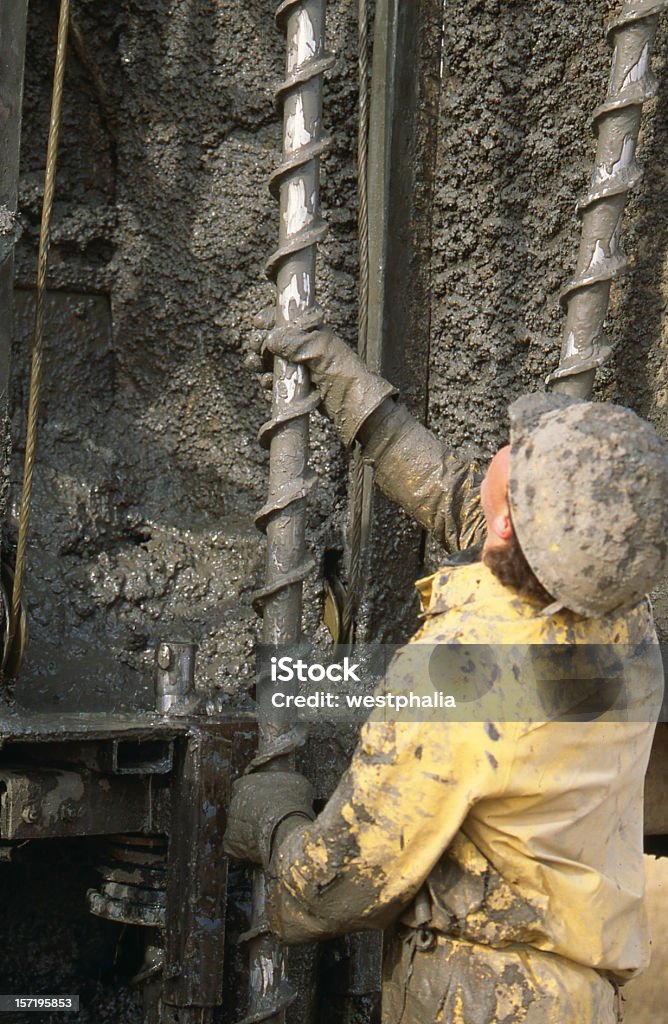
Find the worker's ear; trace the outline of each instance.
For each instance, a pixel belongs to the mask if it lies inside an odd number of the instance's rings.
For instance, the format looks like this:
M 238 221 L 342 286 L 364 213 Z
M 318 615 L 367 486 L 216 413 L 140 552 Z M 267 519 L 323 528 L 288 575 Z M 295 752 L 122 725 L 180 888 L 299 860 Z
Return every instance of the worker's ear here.
M 510 541 L 514 535 L 513 527 L 509 511 L 497 515 L 492 519 L 488 527 L 494 535 L 502 541 L 506 543 Z

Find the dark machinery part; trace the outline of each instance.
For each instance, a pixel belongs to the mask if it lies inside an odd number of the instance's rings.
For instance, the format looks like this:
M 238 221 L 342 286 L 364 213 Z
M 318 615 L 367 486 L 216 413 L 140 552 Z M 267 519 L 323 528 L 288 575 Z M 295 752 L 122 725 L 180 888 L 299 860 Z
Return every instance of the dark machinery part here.
M 149 776 L 118 778 L 89 771 L 46 767 L 11 767 L 2 765 L 0 769 L 0 839 L 17 840 L 105 834 L 120 828 L 149 832 L 158 821 L 160 814 L 153 794 Z
M 0 860 L 16 860 L 27 841 L 63 836 L 104 836 L 99 866 L 101 885 L 88 893 L 90 911 L 127 928 L 141 927 L 145 958 L 133 981 L 142 987 L 146 1024 L 210 1024 L 222 1001 L 225 916 L 226 863 L 221 855 L 229 781 L 248 761 L 255 744 L 256 727 L 251 718 L 233 713 L 201 721 L 147 714 L 136 716 L 52 715 L 24 717 L 10 711 L 3 716 L 0 774 Z
M 165 928 L 165 968 L 162 991 L 166 1024 L 209 1024 L 222 1001 L 223 983 L 227 863 L 221 852 L 225 821 L 224 809 L 229 803 L 230 773 L 234 741 L 225 732 L 208 725 L 200 728 L 193 727 L 179 744 L 171 793 L 171 820 L 167 866 L 167 898 Z
M 610 357 L 610 349 L 603 336 L 603 324 L 608 308 L 611 282 L 627 271 L 627 261 L 621 245 L 621 226 L 629 190 L 641 180 L 642 172 L 635 157 L 643 103 L 657 93 L 657 80 L 649 69 L 659 16 L 668 7 L 668 0 L 624 0 L 620 14 L 610 25 L 608 38 L 613 48 L 612 67 L 606 100 L 594 112 L 593 128 L 597 138 L 597 151 L 590 190 L 577 206 L 582 219 L 581 243 L 574 276 L 561 294 L 566 316 L 559 367 L 546 380 L 553 390 L 578 398 L 588 398 L 592 390 L 596 368 Z
M 230 741 L 211 732 L 192 730 L 179 746 L 171 802 L 172 826 L 169 837 L 123 835 L 109 837 L 105 859 L 99 868 L 103 880 L 99 890 L 87 893 L 91 912 L 110 920 L 145 929 L 144 962 L 132 981 L 144 989 L 145 1010 L 149 1020 L 182 1024 L 208 1024 L 222 999 L 226 862 L 220 855 L 222 842 L 221 781 L 228 774 L 223 771 L 229 761 Z
M 221 854 L 224 825 L 222 806 L 227 804 L 231 747 L 231 740 L 213 728 L 192 728 L 178 743 L 172 787 L 169 837 L 122 835 L 110 837 L 100 872 L 103 880 L 99 890 L 87 893 L 91 912 L 114 921 L 147 928 L 144 961 L 134 981 L 145 986 L 145 1006 L 149 1019 L 168 1024 L 209 1024 L 222 1000 L 227 864 Z M 155 983 L 159 975 L 162 979 L 161 987 Z
M 119 835 L 108 838 L 106 845 L 105 859 L 98 869 L 102 879 L 99 890 L 89 890 L 87 894 L 88 905 L 93 914 L 113 921 L 150 927 L 160 927 L 165 925 L 166 891 L 166 863 L 167 843 L 164 837 Z

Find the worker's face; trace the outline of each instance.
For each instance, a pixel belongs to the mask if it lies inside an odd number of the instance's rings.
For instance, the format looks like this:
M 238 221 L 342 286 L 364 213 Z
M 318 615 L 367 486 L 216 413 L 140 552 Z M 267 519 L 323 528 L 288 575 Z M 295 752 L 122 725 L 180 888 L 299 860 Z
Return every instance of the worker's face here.
M 490 463 L 481 485 L 480 495 L 487 528 L 487 534 L 483 547 L 483 555 L 490 550 L 506 547 L 513 535 L 513 530 L 508 501 L 508 487 L 511 445 L 506 445 L 498 451 Z

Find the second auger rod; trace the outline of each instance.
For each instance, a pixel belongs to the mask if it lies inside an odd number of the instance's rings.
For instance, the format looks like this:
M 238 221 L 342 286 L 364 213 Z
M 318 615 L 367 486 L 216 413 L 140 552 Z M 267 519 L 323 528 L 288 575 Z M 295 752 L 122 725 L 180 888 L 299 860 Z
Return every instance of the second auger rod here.
M 577 206 L 582 222 L 581 242 L 574 276 L 563 290 L 562 299 L 566 314 L 559 368 L 548 377 L 547 383 L 553 390 L 578 398 L 588 398 L 592 390 L 596 369 L 609 358 L 610 350 L 603 336 L 603 323 L 607 314 L 611 283 L 626 271 L 627 263 L 621 243 L 621 227 L 629 190 L 640 181 L 642 172 L 635 158 L 643 103 L 656 95 L 657 83 L 650 66 L 659 16 L 668 6 L 668 0 L 624 0 L 619 14 L 610 25 L 608 39 L 613 49 L 612 69 L 606 98 L 593 114 L 593 126 L 598 141 L 590 190 Z

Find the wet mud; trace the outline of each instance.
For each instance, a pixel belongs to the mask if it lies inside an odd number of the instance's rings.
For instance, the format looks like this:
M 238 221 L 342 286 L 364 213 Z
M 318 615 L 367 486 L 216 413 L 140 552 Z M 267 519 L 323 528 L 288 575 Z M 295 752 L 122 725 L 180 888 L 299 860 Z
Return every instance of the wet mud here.
M 199 645 L 195 684 L 209 707 L 241 702 L 253 680 L 252 652 L 259 630 L 250 595 L 264 580 L 264 542 L 252 519 L 267 497 L 267 455 L 255 439 L 268 410 L 258 379 L 244 367 L 257 311 L 274 302 L 263 268 L 278 236 L 278 209 L 266 182 L 277 161 L 281 131 L 272 91 L 284 73 L 284 42 L 267 3 L 251 0 L 217 2 L 73 3 L 80 40 L 69 49 L 49 279 L 44 384 L 26 586 L 31 641 L 16 697 L 30 709 L 108 711 L 152 707 L 154 646 L 162 639 L 191 639 Z M 616 2 L 455 0 L 447 4 L 432 225 L 430 331 L 427 418 L 429 426 L 460 449 L 490 455 L 508 436 L 507 405 L 525 391 L 539 388 L 558 362 L 563 321 L 558 292 L 573 274 L 579 240 L 575 203 L 588 189 L 595 151 L 590 116 L 604 97 L 611 61 L 603 30 Z M 614 288 L 606 329 L 614 355 L 598 376 L 597 395 L 631 406 L 668 437 L 667 225 L 664 182 L 668 141 L 668 23 L 659 24 L 654 65 L 660 81 L 659 95 L 645 107 L 638 154 L 646 175 L 629 202 L 623 235 L 631 273 Z M 333 0 L 328 5 L 327 45 L 336 58 L 325 85 L 325 123 L 333 142 L 322 168 L 321 200 L 330 231 L 317 256 L 317 290 L 332 326 L 353 345 L 356 338 L 357 255 L 355 182 L 356 76 L 356 4 Z M 28 380 L 28 357 L 56 19 L 52 0 L 30 4 L 19 205 L 21 236 L 17 249 L 16 329 L 11 395 L 13 451 L 8 547 L 15 542 Z M 306 537 L 321 571 L 325 550 L 343 550 L 348 462 L 330 425 L 317 413 L 311 423 L 312 464 L 318 480 L 309 500 Z M 390 642 L 404 640 L 418 608 L 409 579 L 398 579 L 396 563 L 386 555 L 375 560 L 364 612 Z M 353 732 L 335 737 L 316 732 L 304 756 L 323 798 L 331 790 L 353 744 Z M 27 986 L 42 956 L 41 923 L 21 927 L 15 915 L 2 950 L 17 985 Z M 108 1008 L 94 1017 L 125 1024 L 142 1018 L 130 990 L 100 974 Z M 320 571 L 307 579 L 304 629 L 324 640 Z M 395 541 L 410 529 L 405 518 L 381 505 L 377 537 Z M 413 534 L 416 575 L 436 567 L 439 551 Z M 660 585 L 655 596 L 659 629 L 668 634 L 668 591 Z M 63 960 L 79 964 L 86 928 L 64 945 Z M 65 904 L 53 894 L 46 917 L 61 920 Z M 56 964 L 43 985 L 59 987 Z M 65 861 L 61 877 L 77 869 Z
M 74 47 L 70 47 L 49 282 L 45 378 L 26 593 L 31 625 L 30 655 L 16 695 L 30 705 L 42 701 L 97 709 L 151 704 L 153 647 L 162 638 L 188 637 L 199 643 L 197 685 L 223 700 L 251 684 L 256 620 L 249 598 L 264 576 L 263 542 L 252 521 L 266 497 L 267 456 L 255 439 L 267 411 L 258 382 L 242 365 L 255 313 L 273 298 L 263 267 L 276 239 L 279 209 L 266 188 L 281 134 L 272 91 L 282 72 L 284 42 L 266 5 L 226 4 L 216 8 L 158 3 L 140 11 L 126 5 L 75 4 L 75 16 L 96 68 L 95 82 Z M 18 498 L 44 139 L 48 116 L 50 40 L 56 25 L 53 4 L 42 4 L 30 12 L 20 207 L 24 229 L 18 255 L 17 333 L 13 383 L 14 509 Z M 336 138 L 325 179 L 335 178 L 327 196 L 335 224 L 322 253 L 321 296 L 349 337 L 354 329 L 353 174 L 341 165 L 353 141 L 355 92 L 348 80 L 353 24 L 345 4 L 330 15 L 330 39 L 338 60 L 328 79 L 328 119 Z M 314 551 L 337 539 L 343 497 L 343 461 L 329 427 L 321 419 L 313 427 L 314 461 L 322 483 L 309 507 L 309 533 Z M 318 622 L 321 587 L 314 577 L 306 604 L 311 632 Z

